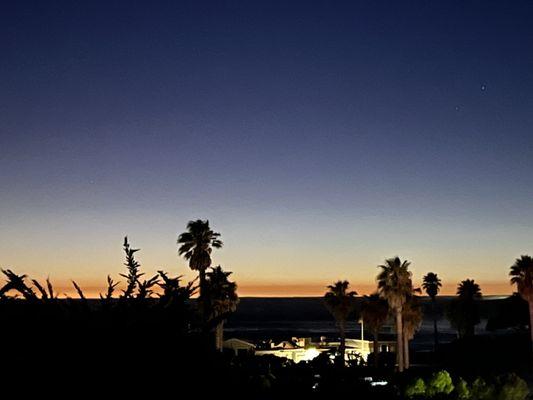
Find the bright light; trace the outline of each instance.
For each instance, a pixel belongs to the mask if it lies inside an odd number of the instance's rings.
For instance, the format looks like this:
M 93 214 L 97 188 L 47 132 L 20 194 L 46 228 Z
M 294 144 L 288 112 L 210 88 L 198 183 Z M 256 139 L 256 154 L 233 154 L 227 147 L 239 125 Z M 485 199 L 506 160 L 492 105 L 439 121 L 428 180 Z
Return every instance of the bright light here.
M 308 361 L 313 359 L 317 357 L 320 353 L 316 348 L 308 348 L 310 349 L 306 349 L 304 354 L 302 358 L 300 359 L 303 361 Z

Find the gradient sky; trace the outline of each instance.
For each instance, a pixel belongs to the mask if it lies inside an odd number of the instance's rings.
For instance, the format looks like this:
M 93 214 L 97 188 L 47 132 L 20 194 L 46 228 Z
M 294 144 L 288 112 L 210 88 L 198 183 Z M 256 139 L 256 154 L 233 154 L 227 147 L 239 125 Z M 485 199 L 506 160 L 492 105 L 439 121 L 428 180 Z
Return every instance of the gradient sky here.
M 128 234 L 147 273 L 162 268 L 191 277 L 186 262 L 178 258 L 175 241 L 189 219 L 208 218 L 215 230 L 221 232 L 226 247 L 214 253 L 214 261 L 233 271 L 242 295 L 319 295 L 332 280 L 347 278 L 360 293 L 372 291 L 378 263 L 394 255 L 411 260 L 416 281 L 427 271 L 438 272 L 450 293 L 460 279 L 475 278 L 486 293 L 510 293 L 507 270 L 517 256 L 533 250 L 533 3 L 529 1 L 349 1 L 242 1 L 47 1 L 5 1 L 0 3 L 0 266 L 65 285 L 71 277 L 89 290 L 97 291 L 109 273 L 116 277 L 123 268 L 122 237 Z

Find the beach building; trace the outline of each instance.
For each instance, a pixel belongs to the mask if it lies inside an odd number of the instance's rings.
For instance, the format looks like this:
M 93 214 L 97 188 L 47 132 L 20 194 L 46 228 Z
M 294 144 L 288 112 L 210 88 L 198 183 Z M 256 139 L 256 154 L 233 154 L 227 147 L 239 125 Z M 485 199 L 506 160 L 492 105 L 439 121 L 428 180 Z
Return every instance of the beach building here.
M 327 352 L 331 353 L 331 358 L 340 345 L 340 341 L 328 341 L 324 336 L 315 341 L 311 337 L 303 338 L 294 337 L 290 340 L 284 341 L 277 343 L 270 342 L 268 347 L 259 347 L 249 342 L 235 338 L 226 340 L 223 347 L 228 351 L 233 351 L 236 355 L 244 352 L 248 353 L 252 353 L 258 356 L 270 355 L 288 359 L 298 363 L 302 361 L 309 361 L 315 358 L 322 353 Z M 345 357 L 347 361 L 362 360 L 367 361 L 369 354 L 373 352 L 374 341 L 363 339 L 357 339 L 347 338 L 346 342 Z M 394 352 L 397 342 L 388 340 L 379 342 L 380 352 Z

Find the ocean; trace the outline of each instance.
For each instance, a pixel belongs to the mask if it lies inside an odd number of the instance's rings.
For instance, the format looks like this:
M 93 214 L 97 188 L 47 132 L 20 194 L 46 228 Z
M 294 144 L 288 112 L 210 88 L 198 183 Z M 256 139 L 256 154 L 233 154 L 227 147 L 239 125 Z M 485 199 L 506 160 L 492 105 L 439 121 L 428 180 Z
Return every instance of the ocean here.
M 229 318 L 225 325 L 225 338 L 237 338 L 256 342 L 264 340 L 282 341 L 294 337 L 311 337 L 316 338 L 323 336 L 332 339 L 337 337 L 337 330 L 334 320 L 324 305 L 322 298 L 315 297 L 303 298 L 250 298 L 242 298 L 236 312 Z M 424 319 L 419 329 L 411 343 L 412 348 L 419 351 L 430 351 L 433 347 L 433 311 L 429 298 L 422 297 L 421 301 L 424 312 Z M 440 343 L 450 342 L 457 337 L 456 332 L 444 316 L 444 309 L 452 297 L 448 296 L 442 296 L 438 299 L 436 311 Z M 488 296 L 480 302 L 481 323 L 476 326 L 476 334 L 486 334 L 485 328 L 488 318 L 496 313 L 503 297 L 499 296 Z M 356 315 L 347 324 L 347 337 L 357 339 L 361 337 L 361 326 Z M 392 339 L 393 328 L 391 319 L 388 329 L 391 333 L 383 332 L 382 340 Z M 372 339 L 371 332 L 364 330 L 365 339 Z

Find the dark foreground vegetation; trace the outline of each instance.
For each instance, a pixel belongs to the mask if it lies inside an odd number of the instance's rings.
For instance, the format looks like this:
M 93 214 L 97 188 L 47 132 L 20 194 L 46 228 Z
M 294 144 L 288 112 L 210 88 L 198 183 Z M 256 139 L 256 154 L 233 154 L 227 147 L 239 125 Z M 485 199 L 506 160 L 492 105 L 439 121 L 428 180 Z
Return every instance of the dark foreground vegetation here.
M 163 271 L 152 277 L 145 277 L 127 238 L 124 242 L 125 263 L 122 290 L 111 277 L 107 277 L 107 290 L 97 299 L 87 299 L 79 285 L 73 282 L 78 298 L 59 299 L 51 282 L 39 282 L 9 270 L 2 270 L 7 282 L 0 288 L 1 382 L 3 388 L 21 398 L 33 396 L 76 397 L 141 397 L 206 398 L 211 396 L 256 399 L 298 398 L 323 399 L 342 397 L 365 399 L 407 399 L 520 400 L 528 399 L 532 364 L 528 309 L 532 263 L 522 257 L 513 268 L 512 277 L 517 279 L 520 295 L 514 295 L 500 304 L 500 310 L 489 322 L 488 330 L 507 329 L 507 334 L 476 336 L 474 328 L 479 321 L 480 287 L 471 279 L 460 283 L 457 296 L 445 310 L 438 310 L 436 299 L 440 285 L 437 275 L 429 273 L 423 281 L 432 305 L 422 306 L 408 270 L 409 263 L 393 257 L 380 267 L 377 293 L 357 300 L 347 281 L 340 281 L 330 285 L 324 299 L 324 304 L 335 320 L 339 329 L 340 347 L 330 353 L 323 353 L 312 361 L 295 364 L 283 358 L 222 352 L 224 323 L 238 306 L 237 286 L 220 266 L 211 267 L 211 250 L 222 246 L 219 235 L 211 230 L 207 221 L 192 221 L 178 240 L 179 252 L 198 273 L 198 279 L 188 283 Z M 387 358 L 383 355 L 371 354 L 367 362 L 344 363 L 346 322 L 357 317 L 363 318 L 378 344 L 380 328 L 388 318 L 394 318 L 399 352 Z M 435 342 L 433 352 L 419 353 L 410 350 L 409 343 L 416 333 L 424 312 L 445 313 L 457 330 L 458 338 L 451 343 L 439 343 L 435 323 Z

